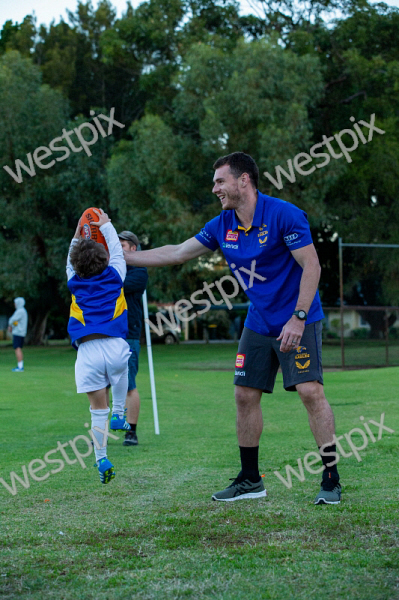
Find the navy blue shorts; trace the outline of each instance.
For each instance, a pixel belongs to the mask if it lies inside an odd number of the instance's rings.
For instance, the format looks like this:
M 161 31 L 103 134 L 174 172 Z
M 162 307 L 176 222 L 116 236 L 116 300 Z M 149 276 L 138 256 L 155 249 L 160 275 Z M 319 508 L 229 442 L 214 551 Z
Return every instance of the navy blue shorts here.
M 259 389 L 267 393 L 272 393 L 277 373 L 280 365 L 282 371 L 284 388 L 288 391 L 295 391 L 298 384 L 315 380 L 323 384 L 322 360 L 321 351 L 322 345 L 321 341 L 322 325 L 321 320 L 306 326 L 299 346 L 293 348 L 290 352 L 284 353 L 279 350 L 281 341 L 277 341 L 275 337 L 264 336 L 245 327 L 240 340 L 235 367 L 234 384 Z
M 128 363 L 128 392 L 137 388 L 135 379 L 138 372 L 139 364 L 140 343 L 140 339 L 128 339 L 126 340 L 130 347 L 131 351 Z
M 26 337 L 22 336 L 13 335 L 13 348 L 15 349 L 19 348 L 23 348 L 24 344 L 24 340 L 25 338 Z

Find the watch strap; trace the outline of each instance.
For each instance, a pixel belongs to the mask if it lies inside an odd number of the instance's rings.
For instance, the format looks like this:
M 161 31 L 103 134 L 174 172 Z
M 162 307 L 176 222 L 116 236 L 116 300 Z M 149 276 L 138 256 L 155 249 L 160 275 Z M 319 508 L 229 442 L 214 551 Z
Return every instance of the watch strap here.
M 306 320 L 308 315 L 307 315 L 306 311 L 302 310 L 296 310 L 293 312 L 293 316 L 297 316 L 299 319 L 304 321 Z

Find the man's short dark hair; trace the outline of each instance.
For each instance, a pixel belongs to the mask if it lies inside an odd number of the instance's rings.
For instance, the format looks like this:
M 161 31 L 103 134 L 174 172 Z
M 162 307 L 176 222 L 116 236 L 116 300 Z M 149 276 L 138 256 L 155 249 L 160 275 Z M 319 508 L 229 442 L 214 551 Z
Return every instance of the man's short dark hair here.
M 232 174 L 237 178 L 244 173 L 248 173 L 252 184 L 256 189 L 258 188 L 259 176 L 259 170 L 255 161 L 251 156 L 242 152 L 235 152 L 217 159 L 213 166 L 215 170 L 225 165 L 228 165 Z
M 90 239 L 80 239 L 73 246 L 70 253 L 70 261 L 77 275 L 82 278 L 86 279 L 102 273 L 108 265 L 108 253 L 103 245 Z

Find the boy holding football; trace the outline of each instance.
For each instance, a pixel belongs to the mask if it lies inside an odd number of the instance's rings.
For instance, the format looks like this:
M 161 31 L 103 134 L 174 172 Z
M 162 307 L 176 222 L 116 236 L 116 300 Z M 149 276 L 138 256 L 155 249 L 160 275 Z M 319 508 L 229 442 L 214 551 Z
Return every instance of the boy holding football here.
M 128 384 L 128 362 L 130 351 L 129 346 L 125 340 L 128 331 L 127 308 L 123 290 L 123 284 L 126 274 L 126 266 L 121 245 L 115 229 L 105 211 L 93 209 L 99 220 L 90 224 L 99 227 L 107 243 L 109 255 L 103 245 L 92 240 L 81 238 L 80 219 L 70 246 L 67 263 L 68 287 L 72 295 L 72 299 L 68 329 L 72 344 L 78 351 L 75 366 L 75 376 L 78 393 L 87 393 L 90 404 L 92 431 L 95 437 L 94 448 L 101 482 L 105 484 L 115 477 L 114 467 L 107 457 L 106 430 L 109 411 L 107 386 L 112 385 L 113 391 L 113 413 L 111 423 L 111 429 L 130 429 L 123 416 Z

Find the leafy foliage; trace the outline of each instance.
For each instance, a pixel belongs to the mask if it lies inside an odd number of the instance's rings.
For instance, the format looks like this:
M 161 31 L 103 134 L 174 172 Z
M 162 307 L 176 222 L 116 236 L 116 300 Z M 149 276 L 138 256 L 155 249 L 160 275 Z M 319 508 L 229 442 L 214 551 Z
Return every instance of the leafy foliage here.
M 254 15 L 240 16 L 237 3 L 229 0 L 148 0 L 134 9 L 129 5 L 120 20 L 109 0 L 101 0 L 96 7 L 81 1 L 69 20 L 38 27 L 33 17 L 27 16 L 20 25 L 7 20 L 0 34 L 0 165 L 13 168 L 15 161 L 59 135 L 91 119 L 90 110 L 107 114 L 114 106 L 116 118 L 127 126 L 115 131 L 115 137 L 99 138 L 91 157 L 79 152 L 18 185 L 2 168 L 0 173 L 2 221 L 1 235 L 0 297 L 8 302 L 16 293 L 25 295 L 39 327 L 49 310 L 67 314 L 67 296 L 64 273 L 65 254 L 79 214 L 90 204 L 109 209 L 116 226 L 135 230 L 147 248 L 181 241 L 195 234 L 220 209 L 211 192 L 214 159 L 237 149 L 254 155 L 262 172 L 271 172 L 322 139 L 352 126 L 349 117 L 368 122 L 375 112 L 377 126 L 386 131 L 352 153 L 352 163 L 333 159 L 329 165 L 278 190 L 261 174 L 260 190 L 301 205 L 308 213 L 324 269 L 321 287 L 324 302 L 335 303 L 338 295 L 336 238 L 339 234 L 345 241 L 399 243 L 397 222 L 399 162 L 399 53 L 398 49 L 399 11 L 382 4 L 371 5 L 365 0 L 311 0 L 301 3 L 252 0 Z M 397 251 L 345 253 L 345 294 L 351 302 L 360 288 L 364 303 L 399 304 L 399 279 Z M 154 300 L 176 300 L 189 294 L 215 275 L 214 268 L 227 273 L 223 257 L 217 253 L 179 267 L 152 270 L 150 294 Z

